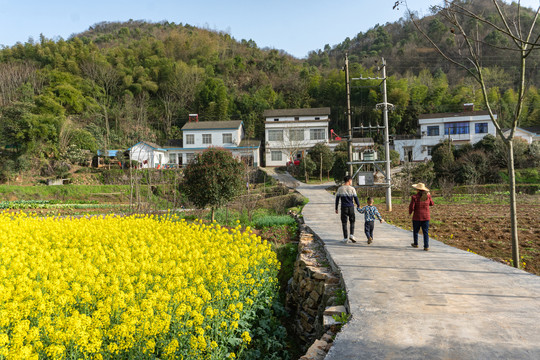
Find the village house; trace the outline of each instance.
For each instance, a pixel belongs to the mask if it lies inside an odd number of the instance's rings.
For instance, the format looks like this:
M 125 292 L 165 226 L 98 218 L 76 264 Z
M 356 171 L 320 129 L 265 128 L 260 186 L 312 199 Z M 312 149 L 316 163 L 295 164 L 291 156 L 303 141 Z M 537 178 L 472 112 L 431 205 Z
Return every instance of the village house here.
M 330 114 L 330 107 L 317 108 L 287 109 L 266 110 L 262 113 L 265 120 L 265 147 L 264 154 L 266 162 L 266 166 L 282 166 L 300 159 L 306 150 L 321 142 L 333 149 L 339 144 L 340 139 L 332 139 L 329 132 Z M 354 148 L 362 148 L 373 147 L 374 144 L 372 138 L 354 138 L 352 142 Z
M 529 145 L 536 141 L 540 141 L 540 126 L 532 126 L 528 127 L 517 127 L 514 135 L 516 139 L 521 139 L 527 142 Z M 510 129 L 507 129 L 503 131 L 504 136 L 508 136 L 510 132 Z
M 489 134 L 496 136 L 496 130 L 490 118 L 488 111 L 473 111 L 473 104 L 465 104 L 464 111 L 457 113 L 444 113 L 419 115 L 419 134 L 415 135 L 396 135 L 394 138 L 394 148 L 400 155 L 400 160 L 408 162 L 423 161 L 430 160 L 434 146 L 445 140 L 450 140 L 454 146 L 458 147 L 467 144 L 475 144 Z
M 260 141 L 245 139 L 245 135 L 242 121 L 236 120 L 234 121 L 192 121 L 187 123 L 182 127 L 183 139 L 183 143 L 178 146 L 162 146 L 146 141 L 142 141 L 136 144 L 129 149 L 131 160 L 138 161 L 141 167 L 146 168 L 160 168 L 181 167 L 189 163 L 197 153 L 201 152 L 210 147 L 217 147 L 229 150 L 233 156 L 244 161 L 250 165 L 256 167 L 260 166 Z

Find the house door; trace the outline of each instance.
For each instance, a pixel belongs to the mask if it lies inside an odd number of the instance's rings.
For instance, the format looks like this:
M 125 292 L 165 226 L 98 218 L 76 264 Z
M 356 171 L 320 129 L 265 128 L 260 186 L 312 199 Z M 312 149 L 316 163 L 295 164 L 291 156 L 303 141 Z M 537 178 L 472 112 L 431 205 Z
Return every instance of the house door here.
M 413 148 L 411 147 L 404 147 L 404 158 L 406 162 L 412 162 L 413 160 Z

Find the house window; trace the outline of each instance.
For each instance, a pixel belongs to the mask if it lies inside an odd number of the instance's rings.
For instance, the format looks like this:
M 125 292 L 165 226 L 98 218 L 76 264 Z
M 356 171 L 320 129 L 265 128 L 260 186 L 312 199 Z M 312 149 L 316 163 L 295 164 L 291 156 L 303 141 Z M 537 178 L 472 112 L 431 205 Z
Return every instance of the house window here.
M 427 129 L 427 136 L 439 136 L 439 126 L 428 126 Z
M 228 144 L 232 143 L 232 134 L 230 133 L 224 133 L 223 136 L 223 144 Z
M 304 139 L 304 130 L 302 129 L 289 129 L 289 140 L 292 141 L 303 141 Z
M 283 141 L 283 130 L 268 130 L 268 141 Z
M 194 136 L 193 134 L 190 134 L 186 135 L 186 144 L 194 144 Z
M 279 118 L 274 118 L 274 121 L 279 121 Z
M 169 164 L 176 164 L 177 162 L 177 154 L 175 153 L 171 153 L 169 156 Z
M 488 133 L 488 123 L 476 123 L 475 126 L 475 133 L 477 134 L 484 133 Z
M 202 143 L 205 144 L 212 144 L 212 135 L 210 134 L 203 134 L 202 137 Z
M 194 153 L 186 153 L 186 163 L 190 163 L 194 158 Z
M 432 156 L 434 146 L 427 146 L 427 152 L 428 156 Z
M 282 152 L 280 151 L 271 151 L 271 160 L 274 161 L 282 161 Z
M 310 129 L 310 140 L 324 140 L 326 139 L 325 134 L 325 129 Z
M 315 117 L 315 120 L 320 120 L 320 117 Z
M 294 117 L 295 122 L 296 121 L 299 121 L 299 117 Z
M 467 122 L 458 122 L 454 123 L 445 123 L 445 135 L 469 134 L 469 123 Z

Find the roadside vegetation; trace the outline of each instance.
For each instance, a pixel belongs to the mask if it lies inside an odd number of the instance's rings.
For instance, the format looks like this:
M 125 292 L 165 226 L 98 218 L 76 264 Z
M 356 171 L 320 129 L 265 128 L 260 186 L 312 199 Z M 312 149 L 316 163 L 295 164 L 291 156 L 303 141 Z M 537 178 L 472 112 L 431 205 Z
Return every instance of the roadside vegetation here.
M 146 207 L 149 221 L 155 221 L 156 230 L 164 226 L 168 227 L 169 221 L 190 224 L 210 232 L 221 227 L 223 232 L 238 232 L 260 236 L 280 265 L 274 272 L 265 273 L 269 284 L 273 284 L 266 293 L 266 308 L 257 310 L 246 305 L 247 298 L 238 300 L 234 303 L 243 302 L 243 310 L 235 309 L 241 316 L 239 320 L 242 325 L 236 330 L 228 330 L 213 332 L 205 338 L 207 345 L 206 351 L 199 337 L 196 347 L 187 337 L 188 355 L 183 358 L 194 357 L 196 353 L 212 354 L 217 359 L 227 358 L 233 352 L 238 359 L 256 359 L 261 358 L 276 359 L 298 358 L 300 354 L 300 344 L 287 335 L 286 324 L 288 316 L 283 305 L 287 282 L 290 278 L 297 253 L 297 223 L 290 215 L 290 211 L 298 212 L 305 203 L 301 196 L 280 185 L 260 171 L 246 173 L 249 178 L 249 189 L 245 188 L 234 199 L 215 210 L 215 222 L 211 222 L 211 209 L 197 209 L 184 197 L 179 196 L 178 208 L 167 207 L 172 203 L 166 199 L 172 195 L 169 191 L 155 191 L 159 185 L 154 183 L 156 174 L 148 184 L 140 184 L 141 199 L 150 201 L 150 205 Z M 130 195 L 136 185 L 111 185 L 16 186 L 0 185 L 0 207 L 8 219 L 13 216 L 23 221 L 25 215 L 16 215 L 21 213 L 30 214 L 33 219 L 37 216 L 62 217 L 61 224 L 54 223 L 60 236 L 66 232 L 59 229 L 69 225 L 70 218 L 85 215 L 123 215 L 119 218 L 131 219 L 129 214 L 138 214 L 136 204 L 130 204 Z M 126 354 L 128 346 L 132 354 L 152 354 L 167 358 L 176 354 L 184 354 L 186 343 L 178 340 L 178 345 L 173 341 L 175 337 L 164 333 L 156 339 L 154 347 L 146 349 L 126 340 L 118 349 L 109 348 L 109 343 L 115 339 L 113 326 L 108 333 L 103 332 L 103 347 L 91 350 L 108 354 Z M 25 351 L 33 351 L 43 358 L 47 353 L 82 354 L 81 346 L 87 346 L 74 341 L 67 346 L 51 335 L 41 348 L 25 343 L 1 347 L 3 351 L 18 352 L 26 345 Z M 231 248 L 216 237 L 214 247 L 225 249 Z M 139 226 L 135 215 L 129 226 L 136 232 Z M 86 221 L 99 221 L 104 217 L 96 216 Z M 96 332 L 90 340 L 100 341 Z M 63 313 L 69 314 L 73 311 L 68 306 Z M 113 256 L 117 251 L 111 251 L 105 256 Z M 98 178 L 103 179 L 110 176 L 101 174 Z M 136 326 L 132 328 L 134 336 L 138 330 Z M 118 320 L 115 326 L 122 326 L 122 321 Z M 124 170 L 123 175 L 128 176 L 129 170 Z M 118 232 L 125 227 L 118 224 Z M 163 234 L 173 234 L 168 230 L 164 230 Z M 18 326 L 15 321 L 8 326 Z M 153 249 L 153 241 L 147 244 Z M 74 179 L 84 175 L 75 174 Z M 206 319 L 206 310 L 201 310 Z M 219 345 L 215 349 L 212 341 Z M 35 327 L 32 322 L 29 331 Z

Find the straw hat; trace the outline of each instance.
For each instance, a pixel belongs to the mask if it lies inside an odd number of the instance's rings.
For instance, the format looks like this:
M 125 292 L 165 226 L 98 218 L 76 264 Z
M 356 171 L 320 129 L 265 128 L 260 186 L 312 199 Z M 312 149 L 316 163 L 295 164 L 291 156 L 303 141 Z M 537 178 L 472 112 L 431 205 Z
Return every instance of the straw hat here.
M 416 184 L 413 184 L 412 187 L 418 190 L 429 191 L 429 190 L 425 185 L 424 183 L 420 183 Z

